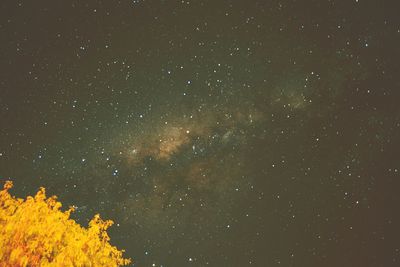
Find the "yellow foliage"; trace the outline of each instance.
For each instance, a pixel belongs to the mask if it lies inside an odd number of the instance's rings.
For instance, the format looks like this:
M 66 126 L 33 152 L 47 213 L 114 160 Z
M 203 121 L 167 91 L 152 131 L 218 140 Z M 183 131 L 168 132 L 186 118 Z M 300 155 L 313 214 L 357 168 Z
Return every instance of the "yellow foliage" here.
M 88 229 L 83 228 L 73 220 L 69 218 L 73 208 L 64 212 L 60 210 L 61 204 L 55 196 L 46 199 L 45 189 L 41 188 L 33 198 L 29 196 L 24 200 L 11 196 L 8 191 L 12 186 L 12 182 L 7 181 L 0 193 L 0 267 L 7 266 L 118 266 L 130 264 L 130 259 L 124 259 L 122 255 L 124 250 L 120 251 L 109 243 L 110 239 L 106 231 L 113 223 L 109 220 L 103 221 L 98 214 L 90 221 Z

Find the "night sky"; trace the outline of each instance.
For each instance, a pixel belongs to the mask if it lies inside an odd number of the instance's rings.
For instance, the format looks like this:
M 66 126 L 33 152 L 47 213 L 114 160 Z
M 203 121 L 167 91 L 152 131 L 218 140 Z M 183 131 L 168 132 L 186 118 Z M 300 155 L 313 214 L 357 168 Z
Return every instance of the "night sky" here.
M 20 197 L 33 194 L 43 185 L 50 195 L 57 195 L 66 208 L 72 205 L 77 207 L 73 217 L 84 226 L 97 213 L 116 222 L 110 230 L 112 244 L 126 250 L 126 256 L 133 258 L 135 267 L 148 266 L 400 266 L 400 19 L 396 5 L 383 1 L 326 1 L 223 1 L 213 0 L 185 1 L 164 0 L 98 1 L 33 1 L 1 0 L 0 8 L 0 183 L 9 178 L 15 183 L 14 194 Z

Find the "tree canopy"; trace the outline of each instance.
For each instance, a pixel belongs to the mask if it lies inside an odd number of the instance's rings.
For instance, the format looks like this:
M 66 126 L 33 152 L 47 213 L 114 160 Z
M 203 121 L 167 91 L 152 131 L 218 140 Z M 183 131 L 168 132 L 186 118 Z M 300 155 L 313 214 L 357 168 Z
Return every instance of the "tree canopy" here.
M 109 243 L 110 238 L 106 230 L 114 223 L 110 220 L 102 220 L 98 214 L 90 221 L 87 229 L 81 226 L 69 217 L 74 210 L 73 206 L 64 212 L 60 209 L 62 205 L 55 196 L 47 198 L 43 187 L 33 197 L 29 196 L 25 199 L 17 198 L 9 194 L 9 190 L 13 185 L 11 181 L 6 181 L 3 189 L 0 193 L 0 266 L 115 266 L 128 265 L 132 260 L 123 258 L 123 250 L 119 250 Z

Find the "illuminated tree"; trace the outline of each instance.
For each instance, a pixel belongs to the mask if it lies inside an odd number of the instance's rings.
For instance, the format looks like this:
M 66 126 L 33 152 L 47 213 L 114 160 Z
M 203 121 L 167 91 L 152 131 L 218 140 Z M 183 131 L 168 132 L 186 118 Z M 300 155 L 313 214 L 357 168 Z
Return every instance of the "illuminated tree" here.
M 103 221 L 98 214 L 90 221 L 88 229 L 83 228 L 73 220 L 69 218 L 74 209 L 72 208 L 64 212 L 60 210 L 62 204 L 53 196 L 46 199 L 45 189 L 41 188 L 34 197 L 28 196 L 25 200 L 11 196 L 8 191 L 12 186 L 12 182 L 7 181 L 0 193 L 0 266 L 118 266 L 130 264 L 130 259 L 123 259 L 122 252 L 109 243 L 110 239 L 106 231 L 113 223 L 109 220 Z

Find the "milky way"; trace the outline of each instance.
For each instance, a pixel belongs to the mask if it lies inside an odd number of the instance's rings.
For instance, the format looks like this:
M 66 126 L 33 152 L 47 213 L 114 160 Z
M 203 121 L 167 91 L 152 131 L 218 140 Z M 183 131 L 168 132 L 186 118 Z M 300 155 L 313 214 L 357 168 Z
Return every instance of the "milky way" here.
M 1 3 L 0 26 L 1 41 L 0 80 L 0 182 L 10 178 L 15 184 L 14 193 L 20 196 L 35 193 L 39 186 L 45 186 L 48 193 L 58 195 L 65 207 L 77 206 L 73 218 L 84 225 L 97 213 L 116 222 L 110 230 L 112 243 L 126 250 L 126 255 L 133 258 L 137 266 L 397 266 L 400 259 L 397 203 L 399 183 L 400 112 L 398 102 L 400 29 L 397 9 L 378 1 L 261 1 L 109 1 L 34 2 L 6 1 Z

